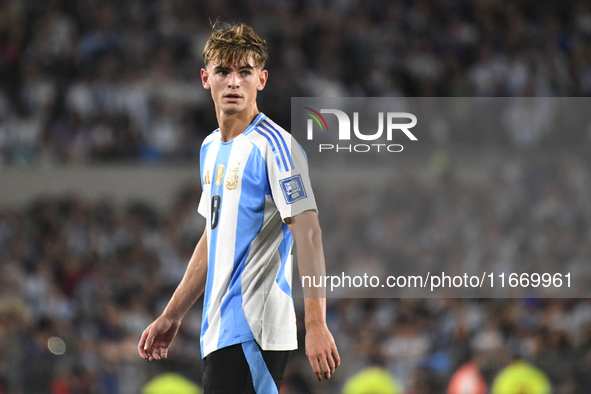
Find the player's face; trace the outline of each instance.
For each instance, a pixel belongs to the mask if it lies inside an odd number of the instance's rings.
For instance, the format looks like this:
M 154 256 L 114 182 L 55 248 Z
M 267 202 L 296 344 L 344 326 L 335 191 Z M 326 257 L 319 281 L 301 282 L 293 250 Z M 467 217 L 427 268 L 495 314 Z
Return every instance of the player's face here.
M 266 83 L 268 74 L 266 70 L 259 70 L 253 66 L 255 64 L 251 55 L 247 62 L 235 65 L 221 65 L 211 61 L 206 68 L 201 70 L 201 76 L 203 85 L 206 89 L 210 89 L 215 104 L 218 109 L 227 114 L 232 114 L 241 112 L 256 107 L 257 92 L 263 89 Z

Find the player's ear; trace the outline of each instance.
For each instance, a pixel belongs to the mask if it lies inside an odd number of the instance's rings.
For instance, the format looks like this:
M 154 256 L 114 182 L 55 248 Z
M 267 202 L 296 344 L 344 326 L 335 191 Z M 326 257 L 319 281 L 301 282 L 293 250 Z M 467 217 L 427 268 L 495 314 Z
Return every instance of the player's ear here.
M 268 77 L 268 71 L 266 70 L 261 70 L 258 77 L 258 81 L 257 90 L 263 90 L 266 84 Z
M 200 74 L 203 86 L 206 89 L 210 89 L 209 76 L 208 72 L 206 68 L 202 68 L 200 71 Z

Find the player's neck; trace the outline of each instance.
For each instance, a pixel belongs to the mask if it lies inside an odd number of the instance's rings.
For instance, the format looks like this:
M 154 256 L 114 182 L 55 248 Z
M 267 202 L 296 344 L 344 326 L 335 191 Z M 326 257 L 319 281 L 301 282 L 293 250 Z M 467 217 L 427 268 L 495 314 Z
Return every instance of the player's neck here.
M 242 133 L 250 124 L 259 113 L 256 103 L 253 108 L 249 110 L 245 110 L 237 113 L 230 114 L 222 112 L 220 109 L 216 108 L 218 123 L 221 135 L 222 142 L 226 142 L 230 141 Z

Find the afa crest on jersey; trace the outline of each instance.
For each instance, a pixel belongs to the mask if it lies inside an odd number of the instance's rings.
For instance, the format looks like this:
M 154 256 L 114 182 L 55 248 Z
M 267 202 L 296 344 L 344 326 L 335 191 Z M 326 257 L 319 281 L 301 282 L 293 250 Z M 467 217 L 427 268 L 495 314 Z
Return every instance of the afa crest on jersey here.
M 231 190 L 237 189 L 236 188 L 238 184 L 239 174 L 239 167 L 240 163 L 236 163 L 238 164 L 233 168 L 228 170 L 228 174 L 226 176 L 226 189 Z

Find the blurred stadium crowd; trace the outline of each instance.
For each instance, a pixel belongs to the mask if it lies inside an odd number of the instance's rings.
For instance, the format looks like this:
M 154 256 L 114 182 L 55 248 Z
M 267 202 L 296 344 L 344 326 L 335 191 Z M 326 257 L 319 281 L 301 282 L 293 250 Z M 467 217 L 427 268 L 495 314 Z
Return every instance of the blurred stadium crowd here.
M 572 154 L 514 155 L 500 157 L 488 164 L 485 179 L 459 181 L 459 169 L 483 166 L 481 159 L 458 159 L 446 172 L 428 182 L 422 182 L 419 175 L 408 170 L 396 170 L 403 174 L 380 192 L 363 187 L 347 193 L 327 187 L 319 193 L 321 220 L 329 275 L 344 272 L 351 276 L 369 273 L 383 278 L 387 275 L 424 275 L 426 271 L 454 274 L 498 271 L 515 272 L 572 272 L 574 277 L 585 278 L 586 285 L 579 292 L 586 295 L 591 272 L 591 166 L 588 160 L 572 161 Z M 585 370 L 591 357 L 591 304 L 590 300 L 542 299 L 521 299 L 333 300 L 331 311 L 338 342 L 354 352 L 348 359 L 348 377 L 357 367 L 381 360 L 410 393 L 443 393 L 449 382 L 449 375 L 471 356 L 482 369 L 489 387 L 501 368 L 514 359 L 527 359 L 548 374 L 554 393 L 583 393 L 590 389 Z M 496 297 L 511 297 L 511 289 L 504 288 Z M 481 393 L 467 389 L 449 393 Z M 347 289 L 340 296 L 355 294 L 354 289 Z M 525 393 L 546 393 L 524 388 Z M 516 388 L 505 393 L 522 393 Z M 554 292 L 555 296 L 564 293 L 562 289 Z
M 201 190 L 191 187 L 182 192 L 170 213 L 158 213 L 146 204 L 135 203 L 124 209 L 106 202 L 90 204 L 75 198 L 41 200 L 21 210 L 0 210 L 0 342 L 4 344 L 0 357 L 0 393 L 139 393 L 141 386 L 158 372 L 175 370 L 199 382 L 201 364 L 199 357 L 200 305 L 191 310 L 166 362 L 148 364 L 137 355 L 136 345 L 141 332 L 164 307 L 181 276 L 205 222 L 196 212 Z M 408 269 L 453 261 L 464 267 L 520 269 L 527 266 L 571 270 L 575 276 L 591 276 L 591 174 L 588 165 L 566 165 L 568 160 L 546 156 L 530 161 L 512 160 L 492 171 L 496 180 L 472 187 L 456 180 L 458 165 L 426 184 L 407 174 L 397 186 L 378 195 L 363 189 L 341 196 L 341 204 L 336 208 L 330 187 L 316 189 L 329 272 L 335 268 L 353 275 L 358 269 L 378 275 L 381 267 L 391 265 L 398 274 Z M 301 348 L 291 359 L 282 393 L 340 393 L 345 380 L 366 366 L 380 365 L 392 373 L 406 393 L 443 393 L 453 372 L 469 358 L 479 365 L 487 385 L 512 359 L 523 358 L 544 371 L 556 394 L 591 392 L 591 300 L 561 299 L 329 299 L 328 321 L 345 362 L 333 379 L 318 386 Z M 46 343 L 52 335 L 66 339 L 67 353 L 59 357 L 50 353 Z M 300 327 L 300 344 L 305 331 Z
M 591 94 L 591 5 L 585 0 L 552 1 L 428 0 L 415 1 L 337 0 L 320 2 L 288 0 L 213 1 L 153 0 L 101 1 L 83 0 L 0 0 L 0 158 L 2 163 L 46 163 L 142 160 L 146 161 L 173 160 L 196 157 L 202 137 L 216 127 L 208 94 L 201 86 L 199 71 L 202 66 L 201 51 L 211 31 L 210 21 L 220 16 L 223 20 L 246 21 L 269 42 L 270 58 L 267 65 L 272 81 L 260 97 L 260 108 L 280 124 L 289 125 L 290 97 L 294 96 L 587 96 Z
M 321 2 L 257 0 L 182 1 L 0 0 L 0 166 L 61 164 L 196 161 L 202 138 L 217 127 L 212 102 L 200 83 L 201 52 L 215 18 L 248 22 L 269 42 L 271 81 L 259 97 L 259 108 L 282 125 L 290 125 L 290 96 L 589 96 L 591 92 L 591 3 L 583 0 L 556 1 L 424 0 L 416 1 L 338 0 Z M 201 190 L 193 186 L 181 193 L 172 211 L 159 212 L 141 202 L 122 209 L 107 201 L 95 204 L 75 198 L 45 199 L 17 210 L 0 210 L 0 394 L 137 394 L 146 381 L 161 371 L 178 371 L 198 382 L 202 373 L 199 353 L 200 307 L 196 306 L 188 316 L 166 362 L 147 364 L 137 354 L 136 347 L 141 331 L 160 313 L 178 282 L 205 222 L 196 212 Z M 409 173 L 381 193 L 355 192 L 337 197 L 330 190 L 316 189 L 328 265 L 353 272 L 357 266 L 381 268 L 383 261 L 393 261 L 400 272 L 452 261 L 464 267 L 564 267 L 581 276 L 591 277 L 591 164 L 588 157 L 573 165 L 564 152 L 507 161 L 498 156 L 493 178 L 476 186 L 456 182 L 457 162 L 425 186 Z M 525 358 L 549 377 L 555 394 L 591 393 L 591 301 L 584 300 L 539 299 L 331 299 L 327 318 L 345 362 L 331 381 L 317 386 L 302 350 L 292 357 L 281 393 L 340 393 L 346 379 L 367 365 L 381 365 L 393 374 L 407 394 L 443 393 L 454 371 L 468 359 L 479 365 L 488 386 L 510 359 Z M 51 353 L 46 344 L 53 335 L 64 339 L 68 350 L 61 357 Z M 582 131 L 569 141 L 569 147 L 580 147 L 587 135 Z

